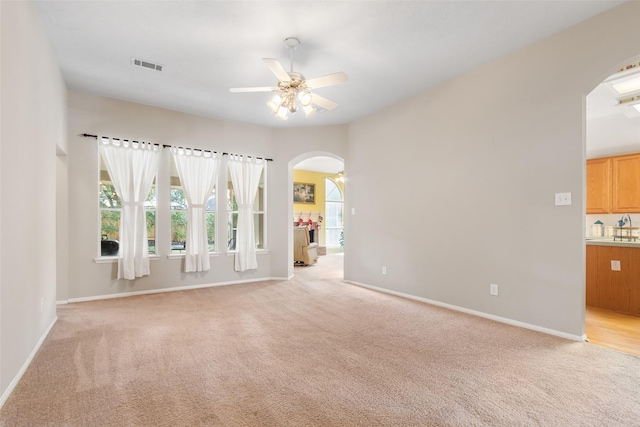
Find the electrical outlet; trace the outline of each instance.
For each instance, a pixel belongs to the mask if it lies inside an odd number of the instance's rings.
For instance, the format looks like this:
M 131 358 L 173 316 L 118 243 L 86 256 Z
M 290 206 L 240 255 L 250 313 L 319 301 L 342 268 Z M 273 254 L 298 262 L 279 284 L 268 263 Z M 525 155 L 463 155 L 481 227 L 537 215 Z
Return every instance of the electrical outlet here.
M 490 284 L 490 295 L 497 296 L 498 294 L 498 285 L 496 284 Z
M 611 270 L 614 271 L 621 271 L 621 265 L 619 260 L 612 260 L 611 263 Z
M 383 266 L 382 269 L 382 274 L 385 275 L 387 274 L 387 270 L 386 266 Z

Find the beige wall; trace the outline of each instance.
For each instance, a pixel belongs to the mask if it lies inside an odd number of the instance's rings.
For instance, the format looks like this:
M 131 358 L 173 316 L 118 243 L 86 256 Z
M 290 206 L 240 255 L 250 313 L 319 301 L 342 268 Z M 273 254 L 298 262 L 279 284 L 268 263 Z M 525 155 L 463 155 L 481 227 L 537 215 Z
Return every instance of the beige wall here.
M 161 148 L 157 192 L 158 196 L 156 249 L 160 259 L 151 261 L 151 275 L 134 280 L 116 280 L 117 263 L 98 264 L 93 260 L 99 253 L 98 167 L 98 156 L 96 139 L 79 136 L 84 133 L 140 140 L 161 144 L 182 146 L 272 158 L 273 154 L 271 147 L 271 131 L 266 128 L 201 117 L 139 104 L 71 91 L 69 97 L 69 145 L 70 219 L 71 227 L 69 240 L 70 278 L 68 296 L 70 300 L 197 285 L 262 279 L 271 277 L 270 253 L 258 254 L 258 269 L 241 273 L 234 272 L 234 256 L 224 253 L 211 257 L 211 271 L 199 273 L 183 273 L 183 259 L 168 259 L 170 241 L 169 182 L 170 151 Z M 224 235 L 226 222 L 224 218 L 218 218 L 216 236 Z M 217 191 L 220 206 L 226 206 L 226 191 Z M 226 184 L 226 168 L 220 168 L 219 184 Z M 267 168 L 267 184 L 271 172 L 271 161 Z
M 287 277 L 292 258 L 288 258 L 291 209 L 287 209 L 287 198 L 291 187 L 286 180 L 289 169 L 289 161 L 298 154 L 301 145 L 307 150 L 333 150 L 335 131 L 333 127 L 317 128 L 311 132 L 315 135 L 311 140 L 296 130 L 277 132 L 267 128 L 207 118 L 74 91 L 69 92 L 69 207 L 70 217 L 69 248 L 70 279 L 66 299 L 73 300 L 181 287 Z M 160 258 L 151 262 L 151 275 L 131 281 L 115 279 L 116 263 L 98 264 L 94 260 L 99 250 L 97 146 L 95 139 L 81 137 L 83 133 L 135 139 L 161 144 L 176 145 L 273 158 L 267 165 L 267 238 L 268 252 L 258 254 L 258 269 L 241 273 L 234 272 L 234 256 L 226 254 L 223 247 L 220 254 L 211 258 L 211 270 L 203 273 L 183 273 L 183 259 L 167 259 L 170 238 L 169 233 L 169 175 L 170 159 L 168 150 L 161 150 L 158 180 L 158 198 L 156 248 Z M 218 217 L 216 236 L 226 236 L 226 219 Z M 218 191 L 218 203 L 221 208 L 226 205 L 226 191 Z M 226 183 L 226 167 L 220 167 L 219 183 Z M 346 141 L 342 138 L 338 143 L 344 147 Z M 294 135 L 290 138 L 273 136 L 278 135 Z M 299 137 L 308 142 L 301 144 Z
M 56 151 L 64 152 L 66 148 L 66 89 L 56 62 L 33 5 L 29 2 L 0 2 L 1 78 L 0 195 L 0 405 L 5 401 L 55 320 L 56 280 Z
M 345 244 L 345 277 L 349 280 L 450 305 L 575 338 L 584 334 L 585 279 L 584 252 L 584 98 L 600 81 L 640 51 L 634 17 L 640 16 L 640 2 L 631 2 L 598 17 L 465 74 L 416 97 L 350 125 L 348 169 L 349 196 L 346 211 L 356 208 L 357 216 L 346 215 Z M 554 207 L 555 192 L 572 192 L 573 206 Z M 488 294 L 491 282 L 499 285 L 499 297 Z M 387 266 L 388 275 L 381 275 L 381 267 Z

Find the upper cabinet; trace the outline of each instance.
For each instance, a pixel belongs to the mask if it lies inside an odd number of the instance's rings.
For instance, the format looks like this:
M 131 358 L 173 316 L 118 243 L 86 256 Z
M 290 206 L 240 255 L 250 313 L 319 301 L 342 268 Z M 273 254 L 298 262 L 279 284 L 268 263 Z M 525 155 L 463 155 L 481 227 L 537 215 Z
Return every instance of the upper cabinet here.
M 632 154 L 634 155 L 618 156 L 612 158 L 612 213 L 640 213 L 640 154 Z
M 597 214 L 610 213 L 611 209 L 611 158 L 600 158 L 587 160 L 586 173 L 586 214 Z
M 640 153 L 634 154 L 594 159 L 587 160 L 586 173 L 586 214 L 625 213 L 640 213 Z

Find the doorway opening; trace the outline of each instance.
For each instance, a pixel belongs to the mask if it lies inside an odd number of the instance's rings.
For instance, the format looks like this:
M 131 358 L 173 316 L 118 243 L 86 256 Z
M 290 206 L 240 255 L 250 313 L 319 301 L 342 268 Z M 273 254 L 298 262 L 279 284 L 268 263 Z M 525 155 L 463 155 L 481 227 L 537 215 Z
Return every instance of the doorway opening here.
M 335 277 L 344 277 L 343 238 L 344 223 L 343 218 L 344 193 L 345 187 L 343 159 L 331 153 L 323 153 L 316 152 L 303 154 L 290 162 L 292 193 L 291 213 L 293 220 L 292 227 L 308 227 L 310 242 L 316 245 L 317 261 L 311 265 L 301 266 L 295 268 L 316 268 L 330 274 Z M 291 261 L 290 265 L 294 265 L 295 249 L 291 251 Z M 291 275 L 296 271 L 292 268 Z
M 638 234 L 640 219 L 640 56 L 624 64 L 591 91 L 586 97 L 586 232 L 586 286 L 585 333 L 591 343 L 640 356 L 640 238 Z

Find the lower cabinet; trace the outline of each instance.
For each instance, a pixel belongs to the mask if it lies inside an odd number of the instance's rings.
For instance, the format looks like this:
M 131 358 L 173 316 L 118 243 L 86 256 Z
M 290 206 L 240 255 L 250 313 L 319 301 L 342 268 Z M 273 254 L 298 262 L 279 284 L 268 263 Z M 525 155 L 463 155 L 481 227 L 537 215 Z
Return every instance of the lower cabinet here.
M 586 245 L 586 305 L 628 314 L 640 316 L 640 247 L 603 246 L 597 245 Z M 620 261 L 620 271 L 613 271 L 611 261 Z

